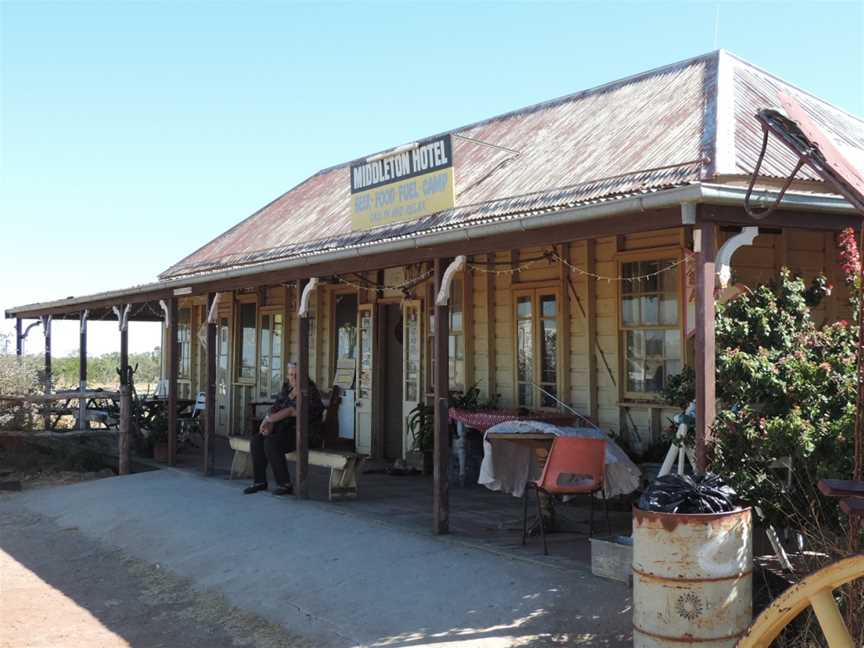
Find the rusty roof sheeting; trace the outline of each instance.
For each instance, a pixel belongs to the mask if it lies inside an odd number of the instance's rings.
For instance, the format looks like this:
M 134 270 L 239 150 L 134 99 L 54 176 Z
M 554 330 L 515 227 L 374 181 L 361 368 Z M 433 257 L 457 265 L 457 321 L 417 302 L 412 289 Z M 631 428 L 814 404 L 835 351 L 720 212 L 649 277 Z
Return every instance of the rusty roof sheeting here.
M 215 261 L 205 260 L 197 263 L 184 265 L 182 277 L 232 267 L 239 267 L 289 257 L 309 257 L 340 249 L 364 247 L 408 237 L 506 220 L 516 217 L 523 218 L 584 205 L 635 196 L 681 186 L 697 181 L 699 177 L 701 160 L 666 168 L 657 169 L 550 190 L 453 208 L 413 221 L 395 223 L 386 227 L 276 246 L 218 257 Z
M 781 90 L 792 95 L 850 161 L 864 168 L 864 121 L 835 107 L 830 104 L 731 54 L 724 52 L 734 71 L 733 84 L 734 102 L 734 168 L 723 170 L 730 174 L 750 175 L 754 169 L 762 144 L 762 129 L 755 117 L 758 110 L 768 107 L 781 108 L 779 94 Z M 786 178 L 798 162 L 791 152 L 775 140 L 769 139 L 766 155 L 760 173 L 763 177 Z M 821 181 L 818 176 L 806 166 L 798 173 L 798 178 Z
M 413 223 L 399 223 L 362 233 L 352 233 L 350 224 L 349 163 L 319 172 L 164 272 L 162 278 L 229 266 L 247 259 L 306 248 L 310 242 L 327 248 L 374 237 L 383 240 L 424 223 L 432 227 L 443 221 L 454 227 L 460 217 L 477 213 L 479 204 L 493 203 L 492 212 L 502 207 L 495 201 L 594 182 L 616 184 L 615 177 L 647 169 L 690 163 L 703 157 L 702 134 L 705 78 L 711 66 L 711 58 L 701 57 L 484 121 L 452 131 L 457 198 L 456 209 Z M 660 171 L 655 179 L 650 172 L 640 173 L 639 187 L 669 187 L 668 173 Z M 461 139 L 459 135 L 513 149 L 519 154 Z
M 776 104 L 777 89 L 792 90 L 819 123 L 825 125 L 854 149 L 864 152 L 864 128 L 861 121 L 721 50 L 453 130 L 454 167 L 457 195 L 455 208 L 412 222 L 397 223 L 363 232 L 351 232 L 349 163 L 322 170 L 162 273 L 162 279 L 214 271 L 269 260 L 369 245 L 424 232 L 465 226 L 498 218 L 529 217 L 533 212 L 567 208 L 582 203 L 663 189 L 726 175 L 748 174 L 752 169 L 761 144 L 761 130 L 753 115 L 759 107 Z M 765 175 L 783 177 L 795 164 L 782 146 L 770 146 L 763 167 Z M 519 154 L 459 138 L 462 136 L 514 150 Z

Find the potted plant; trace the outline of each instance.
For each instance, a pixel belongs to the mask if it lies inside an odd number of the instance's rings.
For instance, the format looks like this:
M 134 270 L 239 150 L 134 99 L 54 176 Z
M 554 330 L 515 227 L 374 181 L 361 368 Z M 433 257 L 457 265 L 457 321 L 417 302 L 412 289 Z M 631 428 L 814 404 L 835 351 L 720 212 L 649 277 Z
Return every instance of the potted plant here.
M 149 421 L 147 439 L 153 451 L 153 456 L 154 460 L 164 463 L 168 462 L 168 424 L 167 417 L 164 412 L 159 412 Z
M 433 466 L 434 432 L 434 407 L 421 402 L 409 413 L 408 422 L 408 427 L 413 439 L 413 449 L 406 453 L 406 460 L 409 466 L 419 470 L 424 474 L 431 474 Z

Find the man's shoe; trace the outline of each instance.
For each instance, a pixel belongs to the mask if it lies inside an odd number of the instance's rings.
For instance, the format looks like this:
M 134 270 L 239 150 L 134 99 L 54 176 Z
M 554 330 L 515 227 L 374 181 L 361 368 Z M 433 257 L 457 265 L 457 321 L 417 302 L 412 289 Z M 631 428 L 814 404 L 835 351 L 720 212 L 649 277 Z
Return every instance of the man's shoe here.
M 267 490 L 267 483 L 256 483 L 244 489 L 243 494 L 253 494 L 262 491 Z
M 289 483 L 290 484 L 281 485 L 274 489 L 273 494 L 278 496 L 293 495 L 293 486 Z

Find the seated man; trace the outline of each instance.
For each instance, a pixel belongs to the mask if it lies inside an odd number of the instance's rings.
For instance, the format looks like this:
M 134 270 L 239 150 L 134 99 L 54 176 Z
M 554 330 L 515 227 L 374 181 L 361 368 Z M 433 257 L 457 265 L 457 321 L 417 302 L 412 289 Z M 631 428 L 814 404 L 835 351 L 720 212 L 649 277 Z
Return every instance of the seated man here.
M 288 470 L 285 453 L 296 450 L 296 394 L 295 387 L 298 381 L 298 372 L 296 363 L 289 363 L 287 367 L 287 379 L 269 413 L 260 424 L 258 433 L 253 435 L 250 442 L 253 465 L 253 484 L 244 490 L 244 494 L 251 494 L 267 489 L 266 471 L 268 462 L 272 468 L 276 482 L 277 488 L 272 492 L 276 495 L 288 495 L 293 493 L 290 474 Z M 308 398 L 309 402 L 308 410 L 310 425 L 321 421 L 324 409 L 319 391 L 313 381 L 309 380 Z

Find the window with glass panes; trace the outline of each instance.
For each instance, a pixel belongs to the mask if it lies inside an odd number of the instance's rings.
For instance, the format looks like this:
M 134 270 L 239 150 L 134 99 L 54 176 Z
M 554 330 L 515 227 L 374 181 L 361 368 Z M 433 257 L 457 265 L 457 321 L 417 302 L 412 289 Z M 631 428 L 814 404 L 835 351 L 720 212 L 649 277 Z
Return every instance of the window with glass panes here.
M 257 371 L 256 360 L 256 303 L 241 303 L 239 307 L 237 332 L 238 338 L 237 352 L 238 378 L 240 382 L 254 383 Z
M 621 324 L 625 361 L 625 393 L 631 395 L 655 395 L 662 391 L 668 377 L 680 373 L 682 366 L 682 351 L 680 317 L 680 285 L 678 267 L 669 268 L 674 259 L 625 262 L 621 264 L 622 277 L 621 288 Z
M 518 291 L 514 294 L 515 310 L 516 370 L 516 393 L 517 405 L 521 407 L 537 407 L 552 408 L 559 407 L 554 397 L 558 397 L 559 335 L 560 294 L 556 288 Z
M 181 308 L 178 312 L 177 341 L 178 343 L 178 377 L 182 379 L 189 379 L 191 375 L 191 310 L 188 308 Z
M 451 284 L 449 340 L 448 344 L 449 354 L 449 383 L 453 389 L 464 389 L 465 365 L 465 350 L 463 301 L 463 283 L 461 279 L 454 279 Z
M 334 315 L 334 324 L 336 332 L 336 362 L 344 360 L 356 360 L 357 354 L 357 317 L 358 299 L 356 294 L 339 294 L 335 296 L 336 303 Z
M 258 393 L 260 398 L 271 398 L 280 392 L 282 383 L 282 363 L 283 317 L 281 313 L 262 313 L 258 348 L 259 354 L 259 372 Z
M 449 304 L 450 310 L 450 323 L 448 340 L 449 376 L 450 389 L 459 390 L 465 389 L 465 351 L 463 293 L 463 283 L 461 278 L 454 278 L 451 283 Z M 434 339 L 435 325 L 434 290 L 428 301 L 428 319 L 426 352 L 429 359 L 428 384 L 430 390 L 434 384 L 435 368 Z

